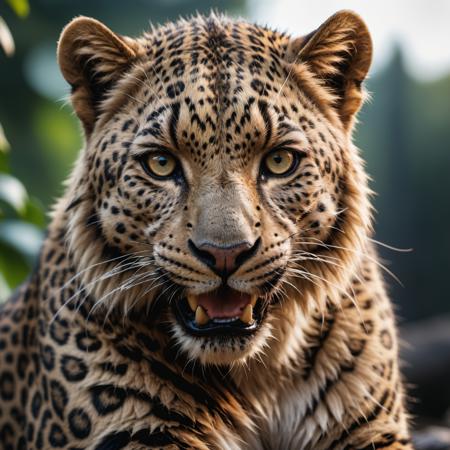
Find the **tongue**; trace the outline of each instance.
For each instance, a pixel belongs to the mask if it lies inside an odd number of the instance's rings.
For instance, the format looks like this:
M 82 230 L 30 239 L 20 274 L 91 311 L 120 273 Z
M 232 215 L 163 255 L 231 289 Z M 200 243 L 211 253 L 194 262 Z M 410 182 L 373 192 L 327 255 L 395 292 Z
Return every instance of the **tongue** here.
M 229 288 L 221 288 L 221 289 L 211 292 L 199 295 L 197 299 L 199 304 L 205 309 L 210 318 L 232 318 L 241 316 L 242 311 L 251 300 L 251 295 L 236 291 Z

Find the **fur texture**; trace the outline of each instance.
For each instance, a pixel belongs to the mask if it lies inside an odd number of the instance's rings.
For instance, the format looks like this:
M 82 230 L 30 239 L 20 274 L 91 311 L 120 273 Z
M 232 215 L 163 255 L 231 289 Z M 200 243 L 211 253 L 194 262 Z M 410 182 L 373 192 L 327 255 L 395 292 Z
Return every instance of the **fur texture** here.
M 56 205 L 37 268 L 29 280 L 0 311 L 0 448 L 134 449 L 149 448 L 239 449 L 411 449 L 401 379 L 398 366 L 395 321 L 371 241 L 370 193 L 359 153 L 350 140 L 356 114 L 365 96 L 361 86 L 371 62 L 371 39 L 364 22 L 352 12 L 342 10 L 306 37 L 296 38 L 241 21 L 214 16 L 192 18 L 158 28 L 137 39 L 119 36 L 96 20 L 77 17 L 63 30 L 57 54 L 62 73 L 72 87 L 72 104 L 84 127 L 86 143 L 69 181 L 66 194 Z M 190 334 L 173 313 L 186 294 L 198 295 L 218 288 L 224 281 L 193 253 L 188 243 L 203 240 L 225 246 L 238 242 L 260 242 L 258 249 L 226 281 L 231 289 L 258 296 L 267 309 L 256 332 L 247 336 L 203 337 Z M 179 176 L 163 180 L 148 175 L 141 161 L 154 148 L 170 152 L 178 161 Z M 298 167 L 285 177 L 268 176 L 262 168 L 265 154 L 278 147 L 291 149 L 299 155 Z

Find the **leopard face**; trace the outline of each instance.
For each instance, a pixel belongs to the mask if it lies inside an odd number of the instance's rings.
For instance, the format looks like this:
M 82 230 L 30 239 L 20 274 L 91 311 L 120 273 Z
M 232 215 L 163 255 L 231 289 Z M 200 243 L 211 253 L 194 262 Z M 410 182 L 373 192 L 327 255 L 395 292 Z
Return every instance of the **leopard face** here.
M 120 37 L 92 19 L 80 18 L 68 25 L 59 43 L 59 59 L 63 74 L 73 87 L 72 101 L 86 131 L 86 148 L 72 177 L 68 211 L 72 214 L 69 243 L 88 294 L 94 298 L 95 313 L 107 315 L 115 307 L 126 313 L 148 314 L 149 322 L 162 324 L 184 352 L 204 363 L 231 363 L 259 354 L 288 319 L 289 305 L 327 300 L 316 295 L 324 284 L 332 285 L 351 271 L 355 254 L 368 228 L 370 215 L 363 172 L 349 138 L 354 114 L 361 104 L 361 83 L 370 62 L 370 40 L 364 25 L 356 15 L 349 15 L 344 23 L 330 20 L 311 36 L 297 39 L 249 24 L 211 16 L 164 27 L 136 40 Z M 335 53 L 325 55 L 320 45 L 336 29 Z

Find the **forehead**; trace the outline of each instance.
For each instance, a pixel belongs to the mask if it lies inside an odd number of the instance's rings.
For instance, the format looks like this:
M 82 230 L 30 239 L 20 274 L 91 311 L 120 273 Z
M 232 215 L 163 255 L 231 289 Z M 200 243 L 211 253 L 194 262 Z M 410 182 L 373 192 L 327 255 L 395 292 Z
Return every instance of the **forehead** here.
M 280 76 L 281 62 L 287 47 L 288 38 L 282 34 L 244 22 L 236 22 L 225 19 L 220 20 L 213 16 L 208 18 L 200 18 L 187 22 L 181 22 L 156 30 L 153 34 L 146 37 L 148 52 L 151 56 L 152 70 L 165 82 L 170 82 L 172 77 L 183 78 L 192 83 L 202 80 L 213 93 L 219 88 L 226 89 L 231 86 L 231 81 L 243 81 L 246 74 L 250 74 L 257 81 L 253 84 L 257 87 L 259 78 Z
M 139 67 L 144 91 L 144 111 L 139 138 L 145 143 L 149 140 L 161 141 L 171 147 L 190 152 L 195 160 L 205 163 L 207 154 L 211 159 L 218 153 L 229 155 L 229 159 L 247 160 L 255 148 L 259 148 L 295 125 L 295 116 L 302 107 L 293 97 L 296 93 L 291 81 L 287 79 L 290 67 L 284 60 L 289 38 L 284 34 L 243 22 L 234 22 L 211 17 L 206 19 L 201 18 L 164 27 L 145 37 L 148 59 Z

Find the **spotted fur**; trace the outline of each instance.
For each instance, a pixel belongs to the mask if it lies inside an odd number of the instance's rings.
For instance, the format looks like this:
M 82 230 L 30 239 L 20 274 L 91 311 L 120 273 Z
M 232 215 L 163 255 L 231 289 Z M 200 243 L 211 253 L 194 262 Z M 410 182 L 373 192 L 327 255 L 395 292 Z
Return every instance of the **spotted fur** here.
M 395 321 L 371 241 L 371 213 L 366 175 L 351 136 L 355 115 L 363 100 L 362 84 L 371 63 L 371 40 L 365 25 L 354 13 L 343 11 L 333 16 L 316 31 L 298 39 L 242 21 L 213 16 L 194 18 L 154 29 L 137 40 L 120 36 L 93 19 L 77 18 L 66 27 L 59 42 L 58 57 L 63 75 L 72 87 L 72 104 L 84 127 L 86 144 L 69 181 L 66 193 L 56 206 L 35 272 L 0 311 L 0 448 L 5 449 L 183 449 L 411 449 L 402 383 L 398 366 Z M 266 318 L 253 336 L 218 339 L 191 336 L 175 319 L 172 306 L 188 293 L 209 292 L 223 281 L 192 253 L 187 241 L 203 238 L 223 244 L 261 239 L 257 252 L 230 276 L 227 283 L 236 290 L 260 295 L 268 306 Z M 170 180 L 155 180 L 144 171 L 139 159 L 151 148 L 168 148 L 179 159 L 182 171 Z M 277 146 L 293 148 L 302 155 L 298 168 L 288 177 L 268 177 L 260 172 L 262 156 Z

